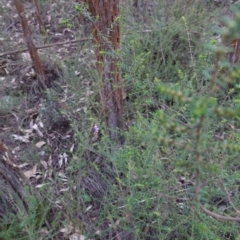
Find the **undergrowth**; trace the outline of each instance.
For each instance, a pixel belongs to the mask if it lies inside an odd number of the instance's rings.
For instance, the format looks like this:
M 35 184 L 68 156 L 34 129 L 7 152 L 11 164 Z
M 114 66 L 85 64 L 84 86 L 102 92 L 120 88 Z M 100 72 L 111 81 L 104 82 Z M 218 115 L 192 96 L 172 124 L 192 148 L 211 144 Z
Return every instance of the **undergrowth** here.
M 68 239 L 75 234 L 86 239 L 201 239 L 205 240 L 226 239 L 240 239 L 238 221 L 222 221 L 221 217 L 239 217 L 239 144 L 240 138 L 239 107 L 239 64 L 230 65 L 224 57 L 229 50 L 223 43 L 218 43 L 214 35 L 218 18 L 218 9 L 213 7 L 208 1 L 187 1 L 181 0 L 169 1 L 161 0 L 150 3 L 141 0 L 144 7 L 128 7 L 122 5 L 121 14 L 121 50 L 118 54 L 124 89 L 124 105 L 126 127 L 124 146 L 116 149 L 105 133 L 105 126 L 101 122 L 102 115 L 99 94 L 99 81 L 91 48 L 88 43 L 81 52 L 81 60 L 79 65 L 79 52 L 74 52 L 70 59 L 65 56 L 64 60 L 60 90 L 54 87 L 45 94 L 46 99 L 41 100 L 41 110 L 43 115 L 47 100 L 58 102 L 60 115 L 70 123 L 66 131 L 70 136 L 69 127 L 75 133 L 64 142 L 62 138 L 53 140 L 61 142 L 60 148 L 68 153 L 69 161 L 64 163 L 64 168 L 53 168 L 54 176 L 46 181 L 40 192 L 45 198 L 44 203 L 39 204 L 36 199 L 31 199 L 32 205 L 31 214 L 27 215 L 27 219 L 20 217 L 9 222 L 2 221 L 0 239 L 37 239 L 41 236 L 45 239 Z M 225 30 L 218 29 L 223 39 L 230 41 L 239 37 L 240 20 L 238 4 L 234 4 L 235 21 L 225 20 Z M 60 19 L 59 25 L 73 29 L 76 23 L 74 16 L 79 8 L 77 4 L 67 16 Z M 98 137 L 93 136 L 92 129 L 96 125 L 101 129 Z M 44 151 L 57 152 L 56 144 Z M 19 230 L 23 235 L 15 235 Z M 58 24 L 54 18 L 54 27 Z M 42 155 L 36 155 L 35 160 Z M 68 8 L 65 4 L 62 9 Z

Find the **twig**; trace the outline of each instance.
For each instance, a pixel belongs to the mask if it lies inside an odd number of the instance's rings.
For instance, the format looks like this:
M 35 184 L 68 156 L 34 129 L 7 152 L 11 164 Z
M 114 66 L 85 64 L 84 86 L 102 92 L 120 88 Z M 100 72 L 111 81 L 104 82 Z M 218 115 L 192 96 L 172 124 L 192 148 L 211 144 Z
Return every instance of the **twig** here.
M 37 46 L 34 48 L 39 49 L 43 49 L 52 47 L 60 45 L 71 44 L 79 42 L 84 41 L 92 40 L 92 38 L 80 38 L 82 39 L 77 39 L 70 41 L 65 42 L 61 42 L 50 44 L 48 44 L 40 46 Z M 24 52 L 26 52 L 29 50 L 26 48 L 22 49 L 20 49 L 16 50 L 3 53 L 0 53 L 0 57 L 6 56 L 7 55 L 11 55 Z
M 223 189 L 224 190 L 228 201 L 235 211 L 237 213 L 239 213 L 240 212 L 239 209 L 237 209 L 231 199 L 230 195 L 225 186 L 222 179 L 219 179 L 219 183 L 220 183 Z
M 237 217 L 225 216 L 215 213 L 207 209 L 200 203 L 199 202 L 200 207 L 204 213 L 205 212 L 208 215 L 216 219 L 224 221 L 233 221 L 240 222 L 240 218 Z
M 195 65 L 195 63 L 192 51 L 193 46 L 191 44 L 190 34 L 187 23 L 186 19 L 183 15 L 182 19 L 184 23 L 186 29 L 188 44 L 189 44 L 189 48 L 191 63 L 191 67 L 194 67 Z
M 35 12 L 36 16 L 39 26 L 39 30 L 41 34 L 45 34 L 46 32 L 46 30 L 42 20 L 42 18 L 39 6 L 37 1 L 36 0 L 32 0 L 32 2 Z

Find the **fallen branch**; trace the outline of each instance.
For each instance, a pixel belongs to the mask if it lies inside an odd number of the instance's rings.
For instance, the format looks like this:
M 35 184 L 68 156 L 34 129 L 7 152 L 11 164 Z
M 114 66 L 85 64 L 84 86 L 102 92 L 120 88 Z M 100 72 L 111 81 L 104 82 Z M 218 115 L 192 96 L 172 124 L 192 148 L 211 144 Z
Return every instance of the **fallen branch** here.
M 70 44 L 71 44 L 84 41 L 92 40 L 92 38 L 80 38 L 82 39 L 77 39 L 70 41 L 65 42 L 61 42 L 50 44 L 48 44 L 40 46 L 36 46 L 35 48 L 39 50 L 39 49 L 43 49 L 52 47 L 61 45 Z M 20 49 L 16 50 L 3 53 L 0 53 L 0 57 L 3 57 L 4 56 L 18 54 L 16 53 L 28 52 L 28 49 L 26 48 L 22 49 Z
M 231 221 L 240 222 L 240 218 L 237 217 L 225 216 L 218 214 L 207 209 L 200 203 L 199 202 L 200 208 L 201 208 L 203 212 L 212 217 L 218 220 L 227 221 Z
M 236 208 L 230 196 L 230 195 L 225 186 L 222 179 L 219 179 L 219 181 L 221 185 L 221 186 L 225 192 L 226 196 L 228 201 L 235 211 L 237 214 L 238 212 L 239 214 L 240 210 Z

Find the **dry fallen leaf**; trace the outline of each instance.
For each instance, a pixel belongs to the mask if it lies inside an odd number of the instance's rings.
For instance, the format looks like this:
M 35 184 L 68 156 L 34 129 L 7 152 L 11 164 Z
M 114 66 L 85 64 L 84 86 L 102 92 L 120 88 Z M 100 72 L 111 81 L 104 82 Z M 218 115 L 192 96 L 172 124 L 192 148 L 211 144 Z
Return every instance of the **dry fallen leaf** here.
M 39 129 L 37 124 L 35 124 L 31 127 L 35 130 L 36 130 L 36 131 L 40 137 L 43 137 L 43 134 Z
M 29 166 L 29 163 L 25 163 L 18 165 L 19 168 L 23 168 Z
M 92 205 L 89 205 L 85 211 L 85 213 L 89 211 L 92 207 Z
M 44 128 L 44 126 L 42 122 L 40 120 L 39 125 L 41 128 Z
M 35 164 L 33 168 L 30 170 L 24 172 L 24 175 L 28 178 L 32 177 L 36 172 L 37 168 L 37 165 L 39 164 Z
M 59 193 L 60 191 L 60 193 L 64 192 L 69 191 L 69 187 L 65 188 L 60 189 Z
M 39 240 L 43 240 L 46 239 L 47 236 L 49 236 L 49 230 L 46 228 L 42 228 L 42 230 L 41 228 L 39 232 L 41 235 Z
M 72 231 L 74 228 L 71 222 L 70 224 L 65 227 L 61 229 L 60 228 L 60 232 L 64 234 L 64 236 L 69 235 Z
M 27 129 L 19 128 L 19 129 L 21 132 L 30 134 L 34 132 L 33 131 L 32 129 Z
M 28 135 L 22 136 L 14 134 L 12 135 L 14 139 L 22 142 L 26 143 L 30 142 L 29 137 L 31 136 Z
M 38 148 L 41 148 L 42 146 L 46 144 L 47 143 L 43 141 L 40 141 L 34 145 Z
M 60 168 L 64 165 L 66 165 L 68 161 L 68 155 L 65 153 L 61 154 L 59 154 L 58 157 L 58 164 Z
M 48 166 L 52 166 L 52 156 L 50 154 L 47 164 L 48 162 Z
M 74 148 L 74 144 L 73 144 L 70 149 L 70 152 L 73 153 Z
M 41 183 L 43 184 L 39 184 L 35 187 L 37 188 L 41 188 L 46 185 L 48 185 L 48 183 Z
M 68 182 L 68 178 L 67 177 L 64 173 L 60 172 L 58 174 L 59 178 L 60 177 L 63 182 Z
M 40 161 L 44 168 L 47 169 L 48 169 L 48 165 L 46 161 L 40 160 L 42 161 Z
M 84 240 L 87 238 L 85 236 L 80 234 L 81 233 L 75 233 L 69 236 L 69 240 Z

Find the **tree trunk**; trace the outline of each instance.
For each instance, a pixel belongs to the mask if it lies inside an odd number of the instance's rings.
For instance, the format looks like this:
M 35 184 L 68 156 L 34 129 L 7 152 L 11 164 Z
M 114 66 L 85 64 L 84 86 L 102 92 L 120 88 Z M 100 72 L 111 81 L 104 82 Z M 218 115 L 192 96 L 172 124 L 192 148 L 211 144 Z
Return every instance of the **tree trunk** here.
M 121 80 L 117 64 L 118 60 L 116 56 L 116 51 L 119 50 L 120 41 L 119 20 L 119 0 L 84 0 L 84 2 L 88 4 L 89 10 L 94 18 L 93 27 L 93 35 L 94 43 L 96 47 L 96 54 L 98 71 L 101 78 L 103 84 L 101 91 L 101 99 L 103 111 L 105 115 L 106 121 L 107 126 L 109 130 L 109 135 L 110 139 L 114 141 L 120 146 L 123 142 L 123 138 L 119 130 L 123 130 L 123 102 Z

